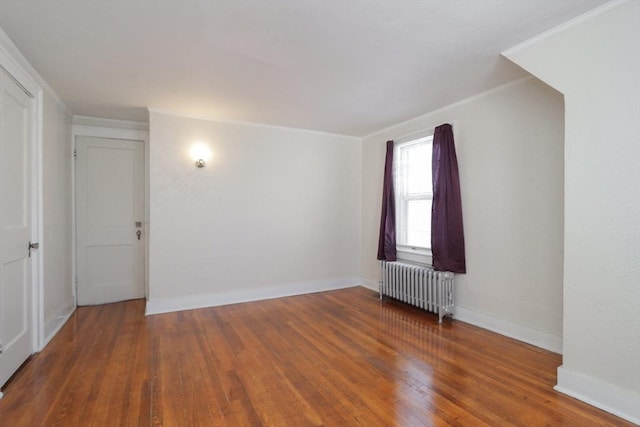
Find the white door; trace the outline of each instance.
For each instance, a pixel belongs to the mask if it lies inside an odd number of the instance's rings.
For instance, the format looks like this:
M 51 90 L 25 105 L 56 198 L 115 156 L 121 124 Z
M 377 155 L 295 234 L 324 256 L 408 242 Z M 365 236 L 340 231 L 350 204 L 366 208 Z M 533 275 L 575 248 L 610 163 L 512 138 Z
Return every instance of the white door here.
M 78 305 L 88 305 L 108 303 L 144 297 L 144 229 L 143 141 L 136 141 L 78 136 L 76 140 L 76 175 L 77 297 Z
M 31 138 L 30 131 L 32 99 L 0 68 L 0 237 L 1 246 L 0 279 L 0 386 L 4 384 L 8 379 L 32 353 L 33 342 L 31 269 L 28 244 L 31 237 Z

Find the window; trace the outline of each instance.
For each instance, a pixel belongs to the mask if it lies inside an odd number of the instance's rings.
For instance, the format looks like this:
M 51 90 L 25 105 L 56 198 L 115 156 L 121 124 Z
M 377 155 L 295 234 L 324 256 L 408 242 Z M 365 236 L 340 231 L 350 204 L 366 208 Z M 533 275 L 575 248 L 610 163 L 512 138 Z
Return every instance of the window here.
M 432 144 L 433 136 L 429 135 L 396 144 L 394 150 L 394 171 L 396 214 L 396 233 L 398 250 L 421 252 L 427 251 L 431 245 L 431 211 L 433 195 L 432 182 Z

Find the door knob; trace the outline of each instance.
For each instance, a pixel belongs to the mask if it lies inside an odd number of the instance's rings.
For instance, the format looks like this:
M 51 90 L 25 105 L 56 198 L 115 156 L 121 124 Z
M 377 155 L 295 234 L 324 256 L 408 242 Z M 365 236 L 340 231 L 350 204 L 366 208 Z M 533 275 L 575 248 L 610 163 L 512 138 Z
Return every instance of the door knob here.
M 33 243 L 29 241 L 28 244 L 28 257 L 31 257 L 31 250 L 34 249 L 38 249 L 39 247 L 39 243 Z

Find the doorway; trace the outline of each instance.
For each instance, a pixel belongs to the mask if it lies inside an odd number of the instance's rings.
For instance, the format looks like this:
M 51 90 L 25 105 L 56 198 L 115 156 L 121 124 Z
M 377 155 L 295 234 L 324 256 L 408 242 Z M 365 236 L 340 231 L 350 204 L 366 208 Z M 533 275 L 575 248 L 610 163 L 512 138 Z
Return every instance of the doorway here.
M 145 255 L 146 239 L 144 165 L 144 141 L 90 136 L 77 136 L 75 140 L 75 196 L 76 234 L 76 277 L 77 305 L 101 304 L 145 297 Z

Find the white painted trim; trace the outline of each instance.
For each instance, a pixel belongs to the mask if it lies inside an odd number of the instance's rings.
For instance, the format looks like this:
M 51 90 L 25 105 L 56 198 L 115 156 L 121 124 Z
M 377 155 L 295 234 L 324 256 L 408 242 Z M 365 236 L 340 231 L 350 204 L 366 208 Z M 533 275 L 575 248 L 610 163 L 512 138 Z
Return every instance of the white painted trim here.
M 71 265 L 72 287 L 72 297 L 74 306 L 77 306 L 77 274 L 76 251 L 76 191 L 75 187 L 76 175 L 76 166 L 75 161 L 76 157 L 75 144 L 76 135 L 74 133 L 74 127 L 72 124 L 71 129 L 71 136 L 70 140 L 71 148 L 70 152 L 71 158 L 71 181 L 69 184 L 71 187 L 71 225 L 72 223 L 71 231 Z
M 72 124 L 81 126 L 96 127 L 116 129 L 124 129 L 144 131 L 149 131 L 149 124 L 144 122 L 110 119 L 89 116 L 73 115 Z
M 83 136 L 107 138 L 114 139 L 137 140 L 148 141 L 149 137 L 149 132 L 144 130 L 115 128 L 96 126 L 78 125 L 74 124 L 72 127 L 72 133 L 75 141 L 75 136 Z
M 620 388 L 597 379 L 572 371 L 560 366 L 557 371 L 558 375 L 558 384 L 553 388 L 557 391 L 575 398 L 610 413 L 629 421 L 640 426 L 640 394 Z
M 44 108 L 43 91 L 41 88 L 34 97 L 33 108 L 33 114 L 34 150 L 32 163 L 36 169 L 32 171 L 32 219 L 31 242 L 39 242 L 39 249 L 32 252 L 32 280 L 35 284 L 34 307 L 34 339 L 33 348 L 34 352 L 43 347 L 45 324 L 44 326 L 45 306 L 44 267 L 44 256 L 46 252 L 46 241 L 44 237 L 44 218 L 43 169 L 43 132 Z
M 72 147 L 72 156 L 75 151 L 76 145 L 76 138 L 80 136 L 139 141 L 143 141 L 144 161 L 144 169 L 143 173 L 144 185 L 144 221 L 145 253 L 144 252 L 145 299 L 149 297 L 149 246 L 150 224 L 150 185 L 149 180 L 150 160 L 150 146 L 149 131 L 138 129 L 119 128 L 73 124 L 71 141 Z M 76 183 L 76 171 L 75 158 L 72 158 L 72 224 L 75 224 L 72 228 L 72 261 L 73 295 L 75 304 L 77 304 L 77 262 L 76 231 L 75 227 L 76 221 L 76 195 L 75 191 Z M 124 122 L 107 119 L 92 118 L 98 123 L 101 120 L 105 120 L 101 123 Z M 125 122 L 128 123 L 139 123 L 137 122 Z
M 177 117 L 202 120 L 225 124 L 241 125 L 246 126 L 262 128 L 303 132 L 312 134 L 334 136 L 352 139 L 355 141 L 361 141 L 362 138 L 358 136 L 339 134 L 314 130 L 276 125 L 258 123 L 232 120 L 218 119 L 210 117 L 186 114 L 169 110 L 153 108 L 148 108 L 149 113 L 150 112 Z
M 353 277 L 304 282 L 264 288 L 217 293 L 185 296 L 173 298 L 151 299 L 147 301 L 146 310 L 146 315 L 151 315 L 179 311 L 256 301 L 312 293 L 347 288 L 358 286 L 361 278 Z
M 75 136 L 73 130 L 73 124 L 71 127 L 70 145 L 71 149 L 70 151 L 71 179 L 69 183 L 71 195 L 71 245 L 71 280 L 73 305 L 77 307 L 77 292 L 76 285 L 77 281 L 76 266 L 76 208 L 75 210 L 76 202 L 76 191 L 75 187 L 76 171 L 76 167 L 75 160 L 76 156 L 75 147 Z
M 362 137 L 363 140 L 370 138 L 383 133 L 390 133 L 395 129 L 409 125 L 414 122 L 422 120 L 427 116 L 445 111 L 451 109 L 459 107 L 466 104 L 474 102 L 480 98 L 504 91 L 530 80 L 536 78 L 532 76 L 526 76 L 504 84 L 487 90 L 435 110 L 422 114 L 421 115 L 373 132 Z M 449 121 L 454 130 L 454 137 L 457 121 Z M 429 128 L 422 125 L 417 132 L 421 132 Z M 457 143 L 458 138 L 455 138 Z
M 76 308 L 74 303 L 70 300 L 70 304 L 64 306 L 59 309 L 57 315 L 45 323 L 45 337 L 39 350 L 37 351 L 42 351 L 51 340 L 59 331 L 64 325 L 74 312 Z
M 523 49 L 536 44 L 544 40 L 566 31 L 574 27 L 621 6 L 631 1 L 629 0 L 614 0 L 606 3 L 553 28 L 540 34 L 517 45 L 502 52 L 501 55 L 507 58 Z
M 379 292 L 379 282 L 377 281 L 368 279 L 361 277 L 360 280 L 360 286 L 372 290 L 376 292 Z
M 431 266 L 432 264 L 432 254 L 431 249 L 421 252 L 417 251 L 408 249 L 401 248 L 397 248 L 397 261 L 406 261 L 419 263 Z
M 462 321 L 524 342 L 562 355 L 563 338 L 522 325 L 498 318 L 457 305 L 454 309 L 454 319 Z

